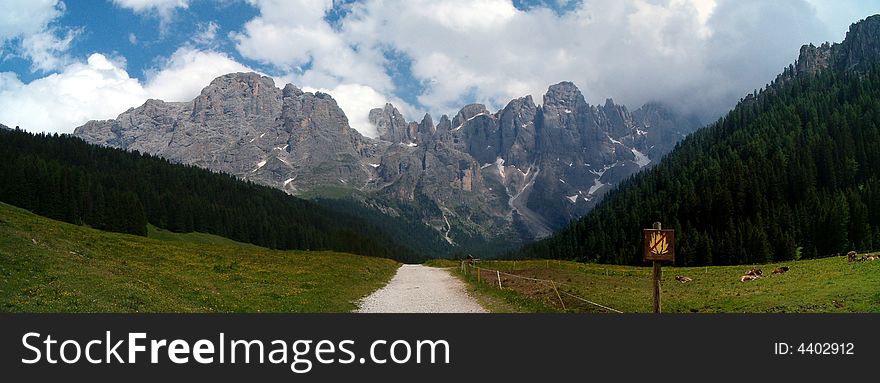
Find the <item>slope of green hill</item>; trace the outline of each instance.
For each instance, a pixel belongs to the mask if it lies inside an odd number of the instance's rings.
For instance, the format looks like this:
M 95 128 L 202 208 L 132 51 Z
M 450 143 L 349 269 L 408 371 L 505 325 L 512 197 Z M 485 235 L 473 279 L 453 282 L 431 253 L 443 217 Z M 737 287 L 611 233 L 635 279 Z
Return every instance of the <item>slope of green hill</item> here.
M 511 256 L 527 258 L 542 257 L 624 264 L 641 263 L 641 228 L 649 228 L 654 220 L 677 231 L 676 265 L 694 265 L 762 263 L 832 255 L 853 250 L 880 249 L 880 149 L 880 68 L 876 55 L 858 58 L 858 71 L 853 66 L 820 68 L 814 73 L 795 73 L 792 66 L 769 87 L 742 100 L 726 117 L 686 138 L 661 163 L 621 184 L 596 209 L 555 236 L 525 248 Z M 880 51 L 880 32 L 867 39 L 852 31 L 875 32 L 880 26 L 880 16 L 875 16 L 853 26 L 844 43 L 825 48 L 837 53 L 852 45 L 849 40 L 870 42 L 874 48 L 859 51 Z
M 195 234 L 177 234 L 150 230 L 160 239 L 106 232 L 44 218 L 0 202 L 0 312 L 347 312 L 355 308 L 357 300 L 384 285 L 394 274 L 398 264 L 388 259 L 331 252 L 278 251 L 233 242 L 219 237 Z
M 229 175 L 216 173 L 195 167 L 172 163 L 158 157 L 88 144 L 79 138 L 63 135 L 30 134 L 22 131 L 0 130 L 0 201 L 23 208 L 43 216 L 71 223 L 87 225 L 102 230 L 147 236 L 148 223 L 176 233 L 197 232 L 217 235 L 238 241 L 275 249 L 331 250 L 391 258 L 404 261 L 422 259 L 419 254 L 389 237 L 384 228 L 347 213 L 325 208 L 313 202 L 291 196 L 279 190 L 243 181 Z
M 147 237 L 158 240 L 168 242 L 178 242 L 213 245 L 227 245 L 260 248 L 258 246 L 247 243 L 240 242 L 216 235 L 196 232 L 178 233 L 170 231 L 148 224 L 147 227 Z

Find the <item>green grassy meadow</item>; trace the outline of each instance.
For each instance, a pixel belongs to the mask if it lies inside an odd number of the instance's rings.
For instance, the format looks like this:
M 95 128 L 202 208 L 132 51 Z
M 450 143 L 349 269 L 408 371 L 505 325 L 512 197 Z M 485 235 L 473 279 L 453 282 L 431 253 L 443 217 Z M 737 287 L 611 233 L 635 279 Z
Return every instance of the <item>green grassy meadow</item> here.
M 100 231 L 39 217 L 24 210 L 0 203 L 0 312 L 347 312 L 356 308 L 356 301 L 384 285 L 395 273 L 399 263 L 392 260 L 331 252 L 278 251 L 235 242 L 221 237 L 198 233 L 178 234 L 151 227 L 148 238 Z
M 664 267 L 662 282 L 662 304 L 664 312 L 696 313 L 789 313 L 880 312 L 880 261 L 849 263 L 844 256 L 762 265 L 719 266 L 684 268 Z M 528 261 L 483 261 L 478 265 L 483 269 L 491 269 L 531 278 L 555 281 L 558 290 L 625 312 L 652 312 L 651 267 L 642 267 L 590 264 L 551 260 L 532 260 Z M 471 269 L 464 277 L 476 292 L 505 300 L 520 311 L 531 312 L 607 312 L 602 309 L 575 299 L 563 293 L 558 297 L 551 284 L 538 282 L 502 275 L 502 289 L 498 289 L 496 273 L 483 270 L 478 284 L 475 271 Z M 754 281 L 740 282 L 740 276 L 750 268 L 762 268 L 765 277 Z M 430 261 L 428 265 L 438 267 L 452 267 L 461 275 L 459 264 L 453 261 Z M 791 269 L 785 274 L 770 274 L 778 266 L 787 266 Z M 673 279 L 678 275 L 690 277 L 692 282 L 681 283 Z

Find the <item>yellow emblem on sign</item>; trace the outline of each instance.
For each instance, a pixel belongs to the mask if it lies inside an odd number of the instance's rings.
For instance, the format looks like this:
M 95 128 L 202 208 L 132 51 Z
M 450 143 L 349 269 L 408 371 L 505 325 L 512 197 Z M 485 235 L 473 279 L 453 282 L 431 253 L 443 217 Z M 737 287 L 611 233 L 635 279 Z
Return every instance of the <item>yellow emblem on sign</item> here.
M 650 235 L 649 248 L 651 253 L 659 255 L 667 254 L 669 251 L 669 242 L 666 233 L 659 232 L 655 232 Z
M 675 244 L 675 236 L 674 230 L 644 229 L 643 232 L 643 260 L 648 261 L 674 262 Z

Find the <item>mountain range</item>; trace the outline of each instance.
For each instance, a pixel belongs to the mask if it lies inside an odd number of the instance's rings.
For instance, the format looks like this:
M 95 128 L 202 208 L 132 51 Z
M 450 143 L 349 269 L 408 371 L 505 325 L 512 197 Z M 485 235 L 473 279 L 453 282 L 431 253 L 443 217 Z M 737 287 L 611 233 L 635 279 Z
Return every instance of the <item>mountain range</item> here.
M 573 82 L 564 82 L 550 86 L 539 106 L 530 95 L 512 100 L 501 110 L 492 113 L 482 104 L 467 105 L 451 118 L 443 114 L 436 123 L 429 114 L 419 122 L 409 121 L 390 103 L 369 112 L 369 120 L 378 130 L 378 138 L 365 137 L 351 127 L 345 114 L 330 94 L 306 92 L 289 83 L 280 90 L 271 78 L 254 73 L 232 73 L 214 79 L 195 99 L 187 103 L 150 100 L 119 115 L 115 120 L 91 121 L 76 129 L 74 135 L 92 143 L 158 155 L 170 160 L 226 173 L 296 195 L 353 199 L 370 211 L 431 228 L 446 248 L 440 253 L 498 242 L 501 248 L 511 248 L 536 238 L 543 238 L 594 208 L 607 190 L 663 157 L 678 141 L 700 126 L 696 119 L 683 117 L 657 102 L 647 104 L 631 112 L 609 99 L 602 105 L 589 105 Z

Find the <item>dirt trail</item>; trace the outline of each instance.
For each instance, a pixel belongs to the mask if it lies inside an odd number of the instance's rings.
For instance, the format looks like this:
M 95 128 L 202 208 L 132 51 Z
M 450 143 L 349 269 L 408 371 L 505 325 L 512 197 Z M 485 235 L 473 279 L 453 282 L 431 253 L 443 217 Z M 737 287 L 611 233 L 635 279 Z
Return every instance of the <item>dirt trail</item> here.
M 421 265 L 402 265 L 389 283 L 361 301 L 360 306 L 357 312 L 370 313 L 486 313 L 487 311 L 468 294 L 464 283 L 452 275 L 448 269 L 434 268 Z

